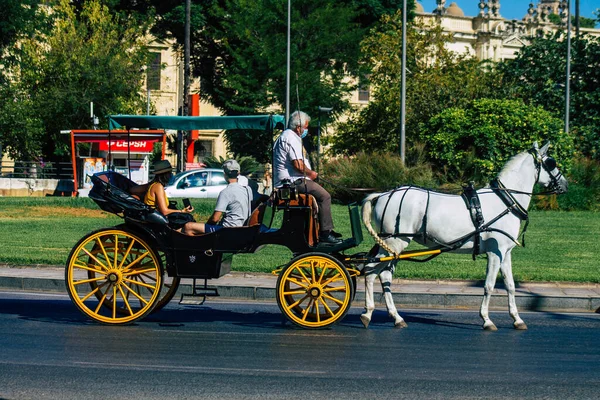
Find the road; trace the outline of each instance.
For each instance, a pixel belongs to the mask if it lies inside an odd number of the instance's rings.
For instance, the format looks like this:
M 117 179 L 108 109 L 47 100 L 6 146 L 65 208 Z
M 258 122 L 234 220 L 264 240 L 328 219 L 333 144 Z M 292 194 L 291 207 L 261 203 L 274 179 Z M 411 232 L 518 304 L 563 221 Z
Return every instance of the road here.
M 132 326 L 103 326 L 88 320 L 76 310 L 66 295 L 35 294 L 0 292 L 0 399 L 163 399 L 167 398 L 238 399 L 335 399 L 535 398 L 596 399 L 600 390 L 600 314 L 522 313 L 529 331 L 515 331 L 506 312 L 491 313 L 499 329 L 496 333 L 482 331 L 477 313 L 472 311 L 400 310 L 410 327 L 396 330 L 383 311 L 376 312 L 370 328 L 365 330 L 359 321 L 360 307 L 353 308 L 344 321 L 328 330 L 306 331 L 285 323 L 275 303 L 238 303 L 213 300 L 207 305 L 199 307 L 181 306 L 174 302 L 162 311 Z

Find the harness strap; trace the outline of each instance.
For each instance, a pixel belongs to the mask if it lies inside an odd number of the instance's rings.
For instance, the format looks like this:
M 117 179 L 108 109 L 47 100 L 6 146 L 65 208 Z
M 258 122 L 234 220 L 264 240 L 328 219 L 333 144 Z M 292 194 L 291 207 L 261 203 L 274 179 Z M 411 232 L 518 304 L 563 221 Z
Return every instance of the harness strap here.
M 463 192 L 461 195 L 465 203 L 475 229 L 473 250 L 472 257 L 475 260 L 480 248 L 481 239 L 480 232 L 481 232 L 480 228 L 484 222 L 484 219 L 478 194 L 474 186 L 474 184 L 471 180 L 467 186 L 463 186 Z
M 391 200 L 391 199 L 396 192 L 399 191 L 400 187 L 391 191 L 386 202 L 382 215 L 379 232 L 383 232 L 383 225 L 385 218 L 384 219 L 387 209 L 387 208 Z M 404 198 L 404 197 L 410 188 L 412 188 L 411 184 L 406 190 L 402 197 L 399 208 L 399 214 Z M 378 196 L 375 200 L 374 203 L 382 196 Z
M 515 216 L 522 220 L 528 220 L 528 213 L 526 209 L 522 207 L 510 192 L 510 189 L 508 189 L 503 185 L 499 179 L 496 178 L 490 182 L 490 187 L 495 194 L 499 197 Z

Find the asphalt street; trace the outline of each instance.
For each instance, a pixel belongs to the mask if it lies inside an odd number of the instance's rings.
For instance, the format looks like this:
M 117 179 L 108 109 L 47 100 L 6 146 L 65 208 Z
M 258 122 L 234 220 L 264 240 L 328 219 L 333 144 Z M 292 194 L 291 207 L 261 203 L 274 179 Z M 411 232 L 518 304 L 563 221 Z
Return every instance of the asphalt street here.
M 106 326 L 90 321 L 77 311 L 66 295 L 0 291 L 0 399 L 105 399 L 109 398 L 140 399 L 188 398 L 219 399 L 322 399 L 339 398 L 380 399 L 517 398 L 596 399 L 600 390 L 600 342 L 598 338 L 600 315 L 592 313 L 523 312 L 522 316 L 530 329 L 516 332 L 506 311 L 491 313 L 499 329 L 496 333 L 483 331 L 477 311 L 415 310 L 400 311 L 410 326 L 401 330 L 395 329 L 384 311 L 377 311 L 368 330 L 359 321 L 360 307 L 354 307 L 342 322 L 326 330 L 310 331 L 297 328 L 285 322 L 275 303 L 225 301 L 217 299 L 199 307 L 184 306 L 173 302 L 161 311 L 131 326 Z

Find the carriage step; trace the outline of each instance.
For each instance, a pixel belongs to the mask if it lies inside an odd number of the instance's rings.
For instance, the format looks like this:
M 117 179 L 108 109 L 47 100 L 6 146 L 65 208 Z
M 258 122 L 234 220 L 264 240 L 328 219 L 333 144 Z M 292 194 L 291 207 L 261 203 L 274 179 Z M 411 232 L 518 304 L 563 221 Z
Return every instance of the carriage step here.
M 192 293 L 183 293 L 180 299 L 179 304 L 190 305 L 201 305 L 205 302 L 207 297 L 215 297 L 220 296 L 217 287 L 208 287 L 206 278 L 204 281 L 204 285 L 200 287 L 196 286 L 196 279 L 194 279 L 192 286 Z

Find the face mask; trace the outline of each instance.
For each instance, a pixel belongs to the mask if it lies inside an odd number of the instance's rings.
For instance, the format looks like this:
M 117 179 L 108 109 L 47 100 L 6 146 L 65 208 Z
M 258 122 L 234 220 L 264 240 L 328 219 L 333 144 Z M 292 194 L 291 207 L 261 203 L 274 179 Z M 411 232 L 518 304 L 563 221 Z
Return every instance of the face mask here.
M 302 138 L 300 139 L 304 139 L 308 134 L 308 129 L 304 129 L 304 130 L 300 137 Z

